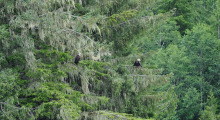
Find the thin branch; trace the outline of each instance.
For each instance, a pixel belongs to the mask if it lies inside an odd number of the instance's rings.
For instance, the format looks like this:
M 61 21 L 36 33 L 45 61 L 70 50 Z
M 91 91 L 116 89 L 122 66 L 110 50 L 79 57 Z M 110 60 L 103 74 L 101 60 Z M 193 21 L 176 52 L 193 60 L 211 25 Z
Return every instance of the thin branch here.
M 71 14 L 66 12 L 61 12 L 68 15 L 69 15 L 74 18 L 80 18 L 81 20 L 81 17 L 77 16 Z
M 162 112 L 169 107 L 174 97 L 174 93 L 173 91 L 172 97 L 170 101 L 168 101 L 168 105 L 159 112 Z
M 64 29 L 59 32 L 73 32 L 82 36 L 88 39 L 93 42 L 94 42 L 91 38 L 81 33 L 71 29 Z
M 126 75 L 129 76 L 139 76 L 144 77 L 149 76 L 158 77 L 162 77 L 162 75 Z
M 101 29 L 109 27 L 112 28 L 117 27 L 115 26 L 120 26 L 124 24 L 135 22 L 136 20 L 145 19 L 143 20 L 148 19 L 151 17 L 157 17 L 161 15 L 155 15 L 153 16 L 145 16 L 138 18 L 131 19 L 126 21 L 113 26 L 105 26 Z

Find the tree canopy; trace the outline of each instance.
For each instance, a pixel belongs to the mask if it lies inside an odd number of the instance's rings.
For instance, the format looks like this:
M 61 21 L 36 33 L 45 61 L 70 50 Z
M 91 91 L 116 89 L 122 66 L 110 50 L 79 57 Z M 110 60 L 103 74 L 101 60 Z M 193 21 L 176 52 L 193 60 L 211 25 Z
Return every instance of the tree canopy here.
M 219 12 L 220 0 L 141 0 L 25 0 L 0 0 L 0 115 L 0 119 L 5 120 L 82 120 L 86 119 L 93 120 L 113 119 L 134 120 L 140 120 L 144 119 L 153 120 L 216 120 L 220 118 L 219 115 L 220 87 L 219 83 L 220 75 L 220 21 Z M 141 59 L 142 67 L 137 67 L 133 66 L 136 59 Z M 74 57 L 80 53 L 80 60 L 78 65 L 74 64 Z

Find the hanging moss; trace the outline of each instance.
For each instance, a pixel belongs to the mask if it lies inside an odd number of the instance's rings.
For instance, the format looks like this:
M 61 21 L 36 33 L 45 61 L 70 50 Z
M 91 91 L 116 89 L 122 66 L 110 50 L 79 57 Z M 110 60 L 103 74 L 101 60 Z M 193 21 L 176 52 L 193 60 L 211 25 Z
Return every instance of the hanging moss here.
M 134 118 L 132 114 L 120 113 L 109 111 L 94 111 L 96 112 L 89 113 L 85 113 L 83 114 L 83 118 L 87 119 L 91 119 L 102 120 L 102 119 L 111 120 L 115 119 L 122 120 L 155 120 L 153 119 L 146 119 L 135 117 Z M 90 115 L 87 115 L 88 114 Z
M 156 107 L 157 103 L 161 103 L 164 110 L 168 104 L 171 97 L 171 92 L 166 89 L 158 89 L 162 86 L 168 86 L 171 75 L 166 75 L 162 74 L 160 69 L 151 69 L 143 65 L 143 68 L 137 68 L 132 66 L 137 57 L 143 59 L 143 63 L 147 62 L 145 54 L 140 52 L 140 48 L 136 46 L 136 40 L 135 36 L 141 33 L 149 27 L 153 27 L 157 20 L 164 20 L 170 13 L 154 16 L 146 11 L 148 7 L 152 7 L 158 1 L 146 0 L 111 0 L 107 1 L 101 0 L 50 0 L 46 1 L 40 0 L 27 0 L 29 1 L 16 0 L 10 3 L 4 0 L 0 3 L 4 5 L 0 11 L 2 11 L 0 18 L 7 19 L 7 30 L 4 26 L 0 31 L 4 37 L 0 36 L 4 41 L 0 42 L 1 49 L 4 53 L 0 57 L 1 66 L 7 59 L 8 67 L 14 68 L 18 67 L 19 75 L 15 75 L 11 72 L 0 71 L 2 78 L 10 78 L 8 82 L 3 79 L 1 86 L 5 91 L 1 92 L 6 96 L 6 91 L 11 92 L 4 100 L 0 100 L 1 107 L 4 113 L 0 112 L 0 119 L 55 119 L 64 120 L 89 118 L 94 119 L 132 119 L 157 118 L 155 111 L 161 110 Z M 78 65 L 74 65 L 74 59 L 77 54 L 81 54 L 81 59 Z M 173 103 L 168 109 L 173 109 L 176 107 Z M 162 96 L 168 91 L 166 97 Z M 6 86 L 11 82 L 8 89 Z M 4 76 L 9 75 L 9 77 Z

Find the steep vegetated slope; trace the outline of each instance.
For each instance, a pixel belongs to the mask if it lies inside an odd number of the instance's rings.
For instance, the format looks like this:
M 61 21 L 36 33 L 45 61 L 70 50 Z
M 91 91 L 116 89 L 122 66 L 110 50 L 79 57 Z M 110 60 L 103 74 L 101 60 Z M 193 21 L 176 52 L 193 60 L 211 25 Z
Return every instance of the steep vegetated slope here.
M 220 57 L 219 26 L 219 0 L 198 1 L 182 0 L 177 1 L 173 0 L 45 0 L 0 0 L 0 90 L 0 119 L 7 120 L 19 119 L 24 120 L 28 119 L 45 120 L 59 120 L 90 119 L 94 120 L 113 119 L 171 119 L 175 120 L 180 119 L 218 119 L 219 84 Z M 133 62 L 140 57 L 143 67 L 133 67 Z M 77 66 L 74 62 L 74 57 L 80 53 L 81 60 Z

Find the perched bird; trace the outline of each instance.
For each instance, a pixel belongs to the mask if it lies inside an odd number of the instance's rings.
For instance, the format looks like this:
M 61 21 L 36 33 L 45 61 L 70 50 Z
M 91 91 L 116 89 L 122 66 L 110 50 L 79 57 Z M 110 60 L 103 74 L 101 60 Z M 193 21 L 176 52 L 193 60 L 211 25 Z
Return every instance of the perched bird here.
M 133 66 L 138 66 L 136 67 L 141 66 L 142 68 L 141 62 L 140 64 L 140 59 L 137 59 L 134 64 Z
M 74 64 L 75 62 L 76 66 L 79 62 L 80 60 L 80 55 L 77 55 L 75 58 Z

